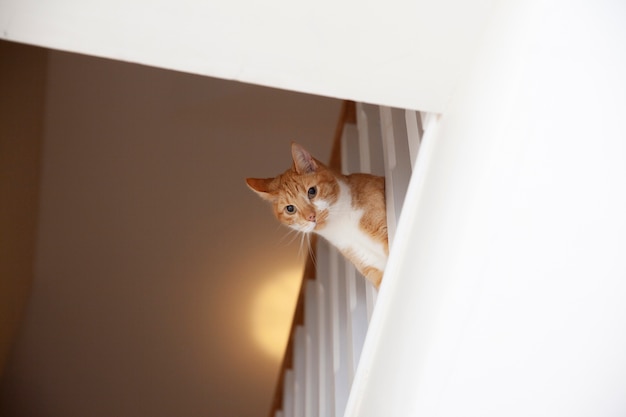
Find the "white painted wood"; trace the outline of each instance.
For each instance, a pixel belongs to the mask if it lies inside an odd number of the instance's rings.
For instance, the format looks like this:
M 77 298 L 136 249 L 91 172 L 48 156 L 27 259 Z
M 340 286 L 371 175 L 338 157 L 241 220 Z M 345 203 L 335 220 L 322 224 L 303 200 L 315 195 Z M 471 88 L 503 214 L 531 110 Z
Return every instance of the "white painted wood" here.
M 303 326 L 297 326 L 294 332 L 294 397 L 294 417 L 304 417 L 306 388 L 306 334 Z
M 384 175 L 384 163 L 382 149 L 382 144 L 379 115 L 378 107 L 362 103 L 356 103 L 356 110 L 357 124 L 359 139 L 359 153 L 360 155 L 359 172 L 372 173 L 376 175 Z M 368 316 L 368 320 L 372 316 L 377 296 L 377 290 L 371 285 L 366 285 L 366 301 Z
M 317 276 L 316 283 L 318 287 L 318 315 L 319 333 L 320 337 L 319 342 L 319 398 L 318 407 L 320 416 L 327 416 L 331 417 L 335 416 L 335 393 L 334 374 L 333 351 L 333 325 L 331 311 L 330 280 L 330 249 L 327 243 L 322 240 L 318 240 L 317 249 Z
M 335 411 L 335 415 L 343 415 L 348 398 L 350 388 L 350 384 L 348 370 L 349 363 L 350 365 L 348 328 L 347 323 L 348 319 L 347 314 L 347 300 L 345 284 L 343 260 L 338 252 L 333 249 L 330 253 L 331 289 L 331 310 L 333 337 L 333 355 L 334 377 Z
M 396 229 L 396 213 L 398 213 L 394 196 L 395 192 L 396 182 L 393 173 L 396 163 L 396 158 L 394 142 L 394 128 L 391 110 L 389 107 L 381 106 L 379 110 L 380 114 L 381 133 L 383 146 L 385 169 L 385 187 L 386 199 L 387 221 L 389 248 L 391 248 Z
M 355 358 L 355 352 L 358 348 L 360 352 L 360 346 L 355 346 L 355 339 L 353 322 L 359 318 L 354 316 L 352 306 L 355 302 L 354 298 L 356 295 L 356 281 L 364 278 L 357 275 L 356 270 L 349 261 L 342 262 L 345 291 L 346 302 L 345 304 L 347 321 L 346 319 L 347 349 L 347 376 L 348 384 L 351 385 L 356 367 Z
M 407 135 L 410 157 L 411 167 L 414 167 L 417 157 L 421 140 L 423 133 L 422 122 L 420 112 L 415 111 L 411 110 L 405 110 L 405 116 Z
M 379 109 L 382 141 L 383 145 L 385 169 L 385 174 L 392 172 L 396 165 L 396 157 L 394 143 L 395 140 L 394 135 L 394 128 L 391 108 L 386 106 L 380 106 Z
M 356 114 L 358 134 L 358 141 L 359 163 L 359 172 L 369 173 L 373 172 L 371 166 L 369 131 L 371 129 L 375 129 L 375 126 L 370 127 L 370 123 L 366 110 L 367 106 L 362 103 L 356 103 Z
M 445 0 L 430 2 L 423 0 L 389 0 L 380 8 L 354 0 L 339 3 L 323 0 L 314 3 L 296 3 L 285 0 L 252 1 L 242 0 L 211 2 L 196 0 L 167 1 L 163 0 L 89 0 L 3 0 L 0 4 L 0 37 L 8 40 L 227 79 L 231 79 L 285 89 L 405 108 L 439 111 L 443 109 L 469 62 L 485 22 L 490 15 L 494 0 L 467 1 Z
M 420 116 L 421 124 L 423 128 L 424 131 L 428 130 L 431 124 L 435 122 L 438 119 L 439 115 L 438 113 L 426 112 L 420 112 Z
M 371 285 L 359 274 L 351 263 L 345 261 L 345 272 L 347 292 L 348 312 L 348 334 L 350 338 L 350 355 L 351 363 L 348 368 L 349 370 L 349 381 L 352 382 L 360 357 L 362 348 L 367 330 L 369 319 L 367 312 L 366 292 L 365 287 Z
M 390 247 L 392 246 L 396 231 L 398 217 L 399 218 L 411 173 L 411 165 L 406 122 L 405 110 L 393 109 L 388 107 L 380 106 L 380 113 L 382 138 L 385 167 L 385 186 L 387 206 L 387 222 Z
M 626 331 L 626 257 L 626 193 L 626 139 L 623 115 L 626 111 L 626 49 L 622 46 L 626 35 L 626 5 L 620 2 L 562 3 L 532 1 L 499 3 L 476 53 L 476 59 L 429 136 L 426 131 L 408 190 L 391 256 L 369 329 L 346 412 L 346 417 L 403 416 L 617 416 L 626 414 Z M 585 117 L 571 120 L 584 107 Z
M 378 106 L 361 103 L 356 103 L 357 123 L 359 138 L 360 168 L 360 172 L 383 176 L 385 173 L 381 135 L 381 127 Z
M 283 394 L 283 409 L 284 417 L 295 417 L 295 413 L 294 390 L 295 380 L 294 373 L 293 369 L 289 369 L 285 371 L 284 379 Z
M 366 285 L 365 291 L 366 293 L 366 309 L 368 318 L 368 322 L 371 321 L 378 294 L 378 292 L 373 285 Z
M 304 309 L 305 309 L 304 326 L 306 333 L 306 360 L 305 379 L 306 383 L 305 388 L 305 406 L 304 413 L 305 417 L 315 417 L 319 416 L 319 398 L 320 378 L 319 374 L 320 362 L 320 348 L 319 344 L 320 336 L 320 327 L 318 323 L 319 315 L 318 311 L 319 305 L 318 300 L 319 296 L 318 283 L 313 280 L 306 280 L 305 299 Z
M 342 136 L 341 144 L 342 166 L 342 173 L 345 174 L 360 172 L 360 159 L 358 130 L 355 124 L 345 124 Z

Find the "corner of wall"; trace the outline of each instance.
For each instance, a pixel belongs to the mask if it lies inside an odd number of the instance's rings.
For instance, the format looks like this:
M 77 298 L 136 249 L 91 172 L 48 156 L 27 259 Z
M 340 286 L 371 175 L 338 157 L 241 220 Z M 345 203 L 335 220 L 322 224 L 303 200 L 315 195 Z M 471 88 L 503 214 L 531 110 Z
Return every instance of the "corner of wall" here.
M 0 377 L 5 370 L 9 355 L 23 318 L 33 279 L 37 228 L 41 153 L 42 149 L 47 57 L 47 49 L 0 41 L 0 125 L 0 349 Z

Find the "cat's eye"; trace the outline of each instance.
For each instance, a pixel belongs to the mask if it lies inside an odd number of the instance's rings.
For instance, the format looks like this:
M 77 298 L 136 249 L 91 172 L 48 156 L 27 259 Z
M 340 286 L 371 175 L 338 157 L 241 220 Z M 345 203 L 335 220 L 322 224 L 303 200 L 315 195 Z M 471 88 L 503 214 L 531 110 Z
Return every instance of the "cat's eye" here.
M 308 198 L 311 199 L 317 194 L 317 191 L 316 187 L 312 187 L 308 189 Z
M 295 212 L 296 210 L 294 206 L 292 205 L 288 205 L 285 207 L 285 211 L 290 214 L 296 213 Z

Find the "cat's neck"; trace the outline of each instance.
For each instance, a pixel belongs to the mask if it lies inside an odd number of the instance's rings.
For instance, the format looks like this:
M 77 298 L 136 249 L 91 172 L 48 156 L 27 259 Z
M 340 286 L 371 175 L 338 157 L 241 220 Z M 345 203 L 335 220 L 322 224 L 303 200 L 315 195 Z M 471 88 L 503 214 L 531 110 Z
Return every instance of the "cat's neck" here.
M 336 201 L 328 207 L 328 217 L 324 227 L 315 231 L 320 235 L 341 249 L 342 247 L 347 245 L 355 234 L 360 233 L 359 223 L 364 211 L 355 207 L 354 208 L 352 192 L 345 177 L 336 176 L 339 187 L 339 192 Z
M 383 271 L 386 263 L 386 257 L 384 245 L 377 241 L 369 234 L 361 228 L 360 223 L 365 211 L 361 208 L 355 207 L 352 190 L 346 177 L 337 177 L 339 188 L 339 194 L 336 202 L 329 207 L 329 215 L 325 227 L 315 232 L 327 240 L 356 263 L 371 266 Z
M 352 199 L 352 192 L 345 176 L 336 174 L 335 177 L 339 186 L 339 190 L 337 198 L 335 202 L 328 205 L 328 217 L 326 226 L 316 232 L 325 237 L 329 234 L 333 234 L 334 229 L 341 228 L 341 224 L 347 221 L 360 219 L 362 212 L 354 207 Z

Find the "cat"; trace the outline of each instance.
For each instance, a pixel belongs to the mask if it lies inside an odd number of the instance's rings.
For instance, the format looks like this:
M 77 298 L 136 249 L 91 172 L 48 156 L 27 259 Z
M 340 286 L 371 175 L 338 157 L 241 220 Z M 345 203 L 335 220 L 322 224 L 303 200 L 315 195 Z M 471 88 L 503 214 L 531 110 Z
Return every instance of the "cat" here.
M 293 166 L 282 174 L 274 178 L 246 178 L 246 184 L 258 195 L 272 204 L 275 216 L 283 224 L 301 233 L 315 233 L 323 237 L 338 249 L 375 287 L 379 288 L 387 261 L 389 251 L 386 219 L 385 186 L 383 177 L 360 173 L 343 175 L 329 168 L 315 158 L 303 147 L 293 142 L 291 148 Z

